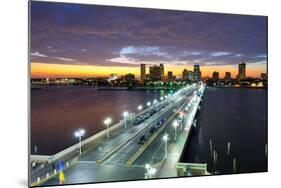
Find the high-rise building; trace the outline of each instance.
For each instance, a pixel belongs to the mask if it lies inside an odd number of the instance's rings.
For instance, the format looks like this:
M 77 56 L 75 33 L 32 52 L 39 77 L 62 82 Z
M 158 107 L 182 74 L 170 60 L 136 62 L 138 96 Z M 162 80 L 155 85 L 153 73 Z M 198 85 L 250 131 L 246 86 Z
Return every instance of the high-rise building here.
M 194 73 L 192 71 L 188 71 L 187 75 L 188 73 L 188 80 L 190 81 L 194 81 Z
M 164 65 L 162 64 L 160 64 L 161 74 L 161 78 L 163 81 L 164 75 Z
M 188 79 L 188 70 L 186 69 L 184 69 L 182 73 L 182 80 L 187 81 Z
M 193 77 L 194 75 L 194 81 L 200 81 L 201 80 L 201 76 L 200 65 L 196 64 L 194 64 L 194 68 L 193 75 L 194 73 Z
M 212 76 L 213 80 L 214 81 L 218 81 L 219 79 L 219 72 L 215 71 L 213 73 L 213 78 Z
M 141 68 L 140 72 L 141 70 L 141 77 L 140 75 L 141 80 L 144 80 L 146 77 L 146 65 L 144 64 L 140 64 L 140 70 Z
M 225 72 L 225 78 L 224 76 L 225 81 L 231 81 L 231 73 L 229 72 Z
M 168 81 L 173 81 L 174 80 L 173 73 L 172 71 L 168 71 Z
M 149 67 L 149 79 L 153 81 L 158 81 L 162 80 L 162 70 L 160 66 L 158 66 L 154 65 L 154 66 Z
M 246 63 L 242 62 L 243 63 L 238 64 L 238 80 L 242 80 L 246 78 Z

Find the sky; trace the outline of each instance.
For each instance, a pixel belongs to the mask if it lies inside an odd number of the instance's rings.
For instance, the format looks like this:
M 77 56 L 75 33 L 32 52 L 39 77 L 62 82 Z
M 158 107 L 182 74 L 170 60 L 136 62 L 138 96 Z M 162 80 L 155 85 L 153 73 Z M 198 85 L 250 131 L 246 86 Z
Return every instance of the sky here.
M 126 73 L 133 73 L 139 76 L 140 72 L 139 63 L 150 65 L 164 63 L 166 75 L 168 71 L 173 71 L 175 75 L 179 75 L 185 69 L 192 70 L 194 64 L 199 64 L 203 76 L 212 76 L 212 71 L 218 71 L 223 78 L 225 71 L 231 72 L 233 77 L 237 76 L 238 64 L 243 61 L 247 63 L 247 76 L 259 77 L 261 72 L 266 72 L 267 56 L 267 18 L 262 16 L 250 16 L 182 11 L 105 6 L 31 1 L 31 46 L 30 53 L 32 77 L 73 77 L 106 76 L 112 73 L 122 75 Z

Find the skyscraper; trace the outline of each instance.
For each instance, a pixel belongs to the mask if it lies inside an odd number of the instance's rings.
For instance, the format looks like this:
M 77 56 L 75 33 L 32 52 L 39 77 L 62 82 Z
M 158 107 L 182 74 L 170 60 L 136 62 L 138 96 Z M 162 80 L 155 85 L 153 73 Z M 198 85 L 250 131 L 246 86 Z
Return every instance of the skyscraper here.
M 164 77 L 164 65 L 162 64 L 160 64 L 161 74 L 161 78 L 163 81 Z
M 187 75 L 188 77 L 189 82 L 190 81 L 194 81 L 194 73 L 192 71 L 188 71 Z
M 146 65 L 144 64 L 140 64 L 140 70 L 141 68 L 140 72 L 141 70 L 141 77 L 140 75 L 141 80 L 144 80 L 146 76 Z
M 229 72 L 225 72 L 225 78 L 224 76 L 225 81 L 231 81 L 231 73 Z
M 172 71 L 168 71 L 168 81 L 173 81 L 174 80 L 173 73 Z
M 162 71 L 161 66 L 157 66 L 155 65 L 150 67 L 149 68 L 149 79 L 153 81 L 158 81 L 162 80 Z
M 153 81 L 163 81 L 164 79 L 164 65 L 162 64 L 160 64 L 160 66 L 155 65 L 150 67 L 149 68 L 149 79 Z
M 242 80 L 246 78 L 246 63 L 242 62 L 243 63 L 238 64 L 238 80 Z
M 186 69 L 184 69 L 182 73 L 182 80 L 187 81 L 188 79 L 188 70 Z
M 214 81 L 218 81 L 219 79 L 219 72 L 215 71 L 213 73 L 213 78 L 212 76 L 213 80 Z
M 200 65 L 196 64 L 194 64 L 194 81 L 200 81 L 201 80 L 201 76 Z

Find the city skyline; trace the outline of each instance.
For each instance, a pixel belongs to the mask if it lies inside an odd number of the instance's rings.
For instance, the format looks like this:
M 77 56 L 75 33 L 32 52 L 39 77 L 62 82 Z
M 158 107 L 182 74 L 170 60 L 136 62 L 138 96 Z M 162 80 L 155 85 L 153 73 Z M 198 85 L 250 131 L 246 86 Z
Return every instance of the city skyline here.
M 31 48 L 30 52 L 31 68 L 31 77 L 78 77 L 107 76 L 112 73 L 122 74 L 131 73 L 140 78 L 139 64 L 155 65 L 160 63 L 165 64 L 165 76 L 169 70 L 179 76 L 184 69 L 193 70 L 193 64 L 200 64 L 203 77 L 211 76 L 214 71 L 218 71 L 222 76 L 227 70 L 233 76 L 237 76 L 237 64 L 243 61 L 247 63 L 247 75 L 257 77 L 266 70 L 267 57 L 266 46 L 266 18 L 258 16 L 250 16 L 180 11 L 170 11 L 154 9 L 149 9 L 88 5 L 61 3 L 53 3 L 31 2 Z M 123 22 L 133 23 L 125 26 Z
M 155 65 L 140 64 L 139 67 L 128 69 L 129 72 L 124 72 L 118 73 L 118 68 L 116 69 L 117 71 L 114 72 L 114 68 L 112 69 L 104 70 L 104 66 L 99 70 L 105 74 L 99 74 L 93 75 L 92 72 L 92 68 L 94 67 L 89 66 L 85 66 L 84 69 L 88 74 L 86 75 L 66 74 L 58 68 L 56 70 L 62 74 L 55 75 L 51 76 L 43 73 L 38 76 L 32 76 L 32 78 L 73 78 L 78 77 L 76 78 L 97 77 L 108 77 L 112 74 L 119 76 L 123 76 L 127 74 L 131 74 L 135 75 L 137 79 L 142 79 L 141 74 L 142 71 L 145 70 L 145 76 L 149 75 L 150 73 L 150 68 L 157 66 L 157 65 L 153 64 Z M 227 73 L 229 78 L 235 79 L 239 77 L 239 66 L 244 63 L 246 64 L 246 62 L 241 62 L 236 65 L 228 66 L 226 66 L 230 69 L 228 69 L 224 67 L 218 67 L 211 69 L 207 69 L 208 73 L 207 74 L 201 71 L 202 69 L 207 70 L 205 68 L 200 66 L 200 72 L 204 74 L 202 74 L 202 78 L 211 78 L 214 72 L 218 72 L 219 74 L 219 78 L 224 78 L 226 73 Z M 167 78 L 169 77 L 169 73 L 171 72 L 173 76 L 183 76 L 183 71 L 194 72 L 194 65 L 198 65 L 196 64 L 192 65 L 191 64 L 187 70 L 187 66 L 181 67 L 183 66 L 177 67 L 173 68 L 175 69 L 167 68 L 165 64 L 165 70 L 163 75 L 166 79 Z M 253 73 L 251 69 L 249 71 L 248 64 L 247 66 L 247 71 L 244 78 L 249 77 L 260 78 L 262 73 L 263 74 L 267 74 L 266 69 L 265 72 L 258 72 L 253 77 Z M 61 65 L 55 65 L 59 67 Z M 142 65 L 144 65 L 144 68 L 142 68 Z M 47 71 L 44 72 L 48 72 L 48 69 Z

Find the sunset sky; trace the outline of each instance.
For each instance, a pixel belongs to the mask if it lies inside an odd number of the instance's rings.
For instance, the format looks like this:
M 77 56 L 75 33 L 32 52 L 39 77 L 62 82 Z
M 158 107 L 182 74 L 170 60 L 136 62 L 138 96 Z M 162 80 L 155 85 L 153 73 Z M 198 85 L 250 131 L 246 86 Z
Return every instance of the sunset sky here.
M 165 74 L 169 71 L 173 71 L 175 75 L 180 75 L 183 69 L 193 70 L 193 64 L 200 64 L 203 76 L 212 76 L 213 71 L 220 71 L 220 77 L 224 76 L 225 71 L 231 72 L 233 77 L 237 76 L 238 64 L 242 61 L 247 62 L 247 76 L 259 77 L 261 72 L 266 72 L 267 46 L 267 22 L 266 17 L 193 12 L 117 7 L 60 3 L 48 2 L 40 2 L 32 1 L 31 6 L 31 47 L 30 52 L 32 77 L 74 77 L 107 76 L 112 73 L 122 75 L 126 73 L 133 73 L 139 76 L 140 72 L 139 64 L 144 62 L 147 66 L 161 63 L 165 64 Z

